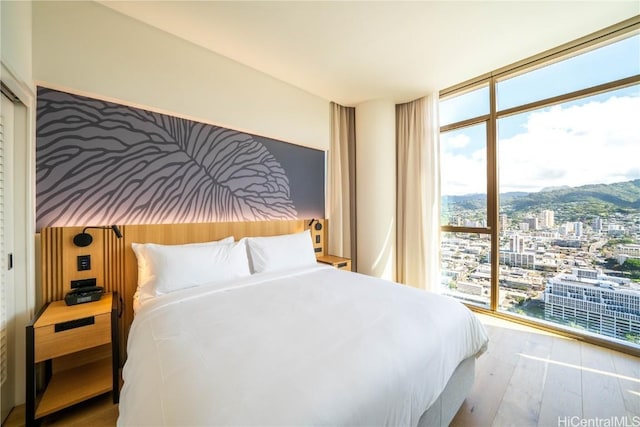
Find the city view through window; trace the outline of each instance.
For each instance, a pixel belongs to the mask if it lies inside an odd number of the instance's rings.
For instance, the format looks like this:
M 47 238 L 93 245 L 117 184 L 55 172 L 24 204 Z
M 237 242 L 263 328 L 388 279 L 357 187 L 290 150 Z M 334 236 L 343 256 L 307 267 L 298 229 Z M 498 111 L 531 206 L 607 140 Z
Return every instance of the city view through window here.
M 443 292 L 466 302 L 544 322 L 548 322 L 640 347 L 640 161 L 640 35 L 635 35 L 513 77 L 491 78 L 474 88 L 441 100 L 441 178 L 442 186 L 441 283 Z M 495 89 L 496 114 L 490 115 L 490 87 Z

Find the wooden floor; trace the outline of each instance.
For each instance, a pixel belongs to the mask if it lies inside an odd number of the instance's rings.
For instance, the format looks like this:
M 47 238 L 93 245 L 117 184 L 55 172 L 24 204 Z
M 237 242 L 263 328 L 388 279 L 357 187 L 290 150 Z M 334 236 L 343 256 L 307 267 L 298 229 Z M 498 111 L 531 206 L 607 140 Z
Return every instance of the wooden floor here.
M 487 316 L 479 315 L 490 335 L 489 350 L 477 360 L 476 380 L 473 389 L 454 419 L 451 426 L 519 426 L 569 427 L 574 426 L 640 426 L 640 359 L 621 353 L 569 339 Z M 45 418 L 42 426 L 89 426 L 93 427 L 114 426 L 118 415 L 117 405 L 111 404 L 111 395 L 104 395 Z M 3 427 L 24 426 L 24 406 L 14 409 Z
M 560 427 L 583 426 L 640 426 L 640 359 L 632 356 L 593 345 L 565 338 L 488 316 L 478 315 L 487 328 L 490 337 L 489 350 L 477 360 L 475 382 L 472 391 L 452 422 L 452 426 L 549 426 Z
M 86 401 L 80 404 L 65 409 L 43 418 L 41 426 L 76 427 L 100 427 L 115 426 L 118 415 L 118 406 L 113 404 L 111 394 L 109 393 Z M 24 404 L 13 410 L 2 427 L 25 427 L 25 417 Z

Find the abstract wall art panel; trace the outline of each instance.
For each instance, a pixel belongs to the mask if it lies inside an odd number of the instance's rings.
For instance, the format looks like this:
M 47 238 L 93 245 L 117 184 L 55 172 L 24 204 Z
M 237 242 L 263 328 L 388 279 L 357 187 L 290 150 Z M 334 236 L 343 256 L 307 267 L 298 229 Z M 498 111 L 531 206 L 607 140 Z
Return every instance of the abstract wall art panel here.
M 38 92 L 36 128 L 36 205 L 37 227 L 89 225 L 250 221 L 324 217 L 325 152 L 233 130 L 114 103 L 39 87 Z

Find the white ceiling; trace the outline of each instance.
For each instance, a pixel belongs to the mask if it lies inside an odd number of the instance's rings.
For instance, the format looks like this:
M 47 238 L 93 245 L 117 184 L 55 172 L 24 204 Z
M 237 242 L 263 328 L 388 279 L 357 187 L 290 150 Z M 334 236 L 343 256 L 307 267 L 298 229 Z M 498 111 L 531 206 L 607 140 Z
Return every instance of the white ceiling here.
M 449 1 L 299 1 L 295 2 L 249 1 L 210 2 L 204 1 L 101 1 L 105 6 L 279 79 L 320 97 L 346 105 L 377 99 L 405 102 L 483 74 L 640 14 L 640 1 Z

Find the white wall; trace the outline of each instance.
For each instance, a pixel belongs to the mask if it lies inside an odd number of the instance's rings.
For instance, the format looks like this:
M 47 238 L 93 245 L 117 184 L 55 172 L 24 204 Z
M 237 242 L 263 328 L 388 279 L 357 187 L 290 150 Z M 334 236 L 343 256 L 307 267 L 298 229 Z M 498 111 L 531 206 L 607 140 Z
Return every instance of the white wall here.
M 1 29 L 0 66 L 2 82 L 23 102 L 15 105 L 13 157 L 13 219 L 14 239 L 13 252 L 14 256 L 15 316 L 8 321 L 14 329 L 15 342 L 12 344 L 15 357 L 15 381 L 13 401 L 16 406 L 25 402 L 25 326 L 32 316 L 35 303 L 35 252 L 34 239 L 35 219 L 33 206 L 35 173 L 34 168 L 34 149 L 35 97 L 32 74 L 32 2 L 14 2 L 0 1 Z
M 395 280 L 396 208 L 396 159 L 395 132 L 395 104 L 391 101 L 375 100 L 356 105 L 356 203 L 358 216 L 357 221 L 357 266 L 358 272 L 391 280 Z
M 16 76 L 30 85 L 32 81 L 32 41 L 31 22 L 32 6 L 30 2 L 10 1 L 0 1 L 1 13 L 1 44 L 0 51 L 2 59 L 2 63 Z
M 54 88 L 97 97 L 260 135 L 314 148 L 329 150 L 330 102 L 262 73 L 204 49 L 93 2 L 47 2 L 33 3 L 33 72 L 36 82 Z

